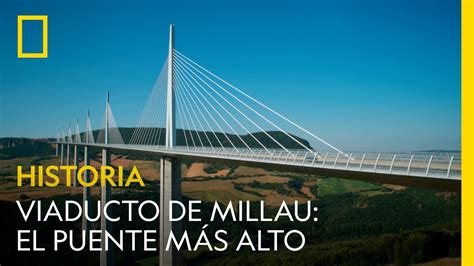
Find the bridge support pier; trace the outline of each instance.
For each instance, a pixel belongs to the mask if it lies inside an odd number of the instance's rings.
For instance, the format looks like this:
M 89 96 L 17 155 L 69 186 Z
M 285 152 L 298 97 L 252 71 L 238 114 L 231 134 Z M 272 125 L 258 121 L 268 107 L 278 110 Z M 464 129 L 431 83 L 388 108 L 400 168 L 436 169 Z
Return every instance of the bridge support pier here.
M 159 256 L 160 266 L 179 265 L 183 265 L 183 260 L 180 252 L 174 248 L 170 248 L 170 250 L 166 251 L 166 245 L 171 233 L 178 239 L 180 239 L 183 231 L 182 222 L 170 222 L 170 208 L 169 204 L 171 200 L 181 201 L 181 166 L 180 161 L 176 158 L 164 156 L 161 158 L 160 177 L 160 247 L 159 245 L 160 252 Z M 176 144 L 175 102 L 173 60 L 174 38 L 174 25 L 170 25 L 169 45 L 168 64 L 167 96 L 166 109 L 166 137 L 165 144 L 167 148 L 172 149 Z M 179 210 L 172 209 L 176 216 Z
M 91 203 L 91 191 L 90 187 L 84 186 L 83 189 L 83 210 L 89 209 L 90 211 Z M 91 228 L 90 222 L 86 219 L 85 212 L 83 211 L 82 216 L 82 230 L 86 230 L 86 237 L 88 234 L 88 232 Z M 89 165 L 88 148 L 86 145 L 84 148 L 84 166 Z M 89 172 L 85 170 L 83 178 L 85 182 L 89 182 Z
M 59 143 L 56 143 L 55 148 L 55 157 L 58 157 L 58 152 L 59 146 L 58 148 Z
M 61 154 L 60 165 L 64 165 L 64 144 L 62 143 L 60 144 L 61 148 Z
M 114 260 L 113 256 L 114 254 L 113 250 L 112 245 L 108 245 L 109 249 L 106 251 L 106 243 L 107 239 L 105 236 L 106 231 L 112 235 L 112 222 L 107 220 L 103 212 L 101 214 L 101 241 L 100 264 L 102 266 L 110 266 L 114 265 Z M 103 210 L 107 202 L 111 200 L 112 196 L 112 190 L 110 184 L 107 182 L 105 182 L 105 185 L 101 187 L 101 210 Z M 111 158 L 109 149 L 102 149 L 102 165 L 104 166 L 111 165 Z
M 66 165 L 69 166 L 70 164 L 70 146 L 68 143 L 66 146 Z
M 183 259 L 180 251 L 174 249 L 166 251 L 166 246 L 171 230 L 178 240 L 181 237 L 183 230 L 182 222 L 170 222 L 170 215 L 169 202 L 172 200 L 176 200 L 181 201 L 181 165 L 179 159 L 168 157 L 162 157 L 160 167 L 160 214 L 160 244 L 159 248 L 160 252 L 159 257 L 159 264 L 161 266 L 178 265 L 183 265 Z M 173 209 L 174 216 L 179 215 L 179 209 Z
M 77 167 L 76 168 L 72 173 L 73 185 L 75 187 L 77 187 L 77 178 L 78 156 L 77 145 L 74 145 L 73 152 L 73 165 Z

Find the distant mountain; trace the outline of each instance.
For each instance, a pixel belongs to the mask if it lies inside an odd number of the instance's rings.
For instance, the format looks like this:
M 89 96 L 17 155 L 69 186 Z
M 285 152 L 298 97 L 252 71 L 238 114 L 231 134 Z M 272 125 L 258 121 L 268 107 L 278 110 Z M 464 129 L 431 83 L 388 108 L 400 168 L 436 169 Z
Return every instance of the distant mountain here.
M 255 132 L 251 134 L 239 135 L 226 133 L 216 132 L 215 133 L 207 131 L 198 131 L 177 129 L 177 145 L 182 146 L 186 146 L 186 139 L 189 146 L 193 146 L 193 141 L 196 146 L 209 146 L 220 147 L 220 144 L 225 147 L 232 147 L 231 141 L 236 147 L 246 148 L 244 141 L 250 148 L 260 148 L 262 147 L 259 142 L 267 148 L 275 149 L 282 148 L 274 140 L 278 141 L 282 146 L 288 149 L 302 149 L 303 147 L 294 140 L 281 131 L 277 131 Z M 161 128 L 143 128 L 140 134 L 141 135 L 151 136 L 146 140 L 147 144 L 156 145 L 165 145 L 165 129 Z M 137 142 L 137 138 L 132 136 L 136 128 L 129 128 L 121 127 L 119 129 L 124 142 L 124 143 Z M 298 136 L 290 135 L 295 139 L 306 147 L 312 148 L 308 141 Z M 96 142 L 99 135 L 99 130 L 94 130 L 93 133 Z M 84 133 L 82 133 L 81 139 L 84 139 Z
M 446 150 L 438 149 L 435 149 L 431 150 L 424 150 L 416 151 L 414 152 L 427 153 L 459 153 L 462 151 L 458 150 Z
M 251 148 L 261 148 L 260 143 L 267 148 L 274 149 L 282 148 L 274 140 L 278 141 L 282 146 L 288 149 L 302 149 L 303 147 L 284 133 L 279 131 L 257 132 L 251 134 L 239 135 L 216 132 L 217 133 L 198 131 L 192 131 L 177 129 L 177 145 L 186 146 L 186 139 L 189 146 L 209 146 L 220 147 L 221 143 L 223 147 L 232 147 L 231 142 L 237 147 L 246 148 L 244 142 Z M 0 138 L 0 159 L 9 159 L 22 157 L 41 156 L 48 156 L 56 154 L 54 148 L 48 141 L 54 141 L 54 139 L 5 138 Z M 150 136 L 146 143 L 152 145 L 165 144 L 165 130 L 157 128 L 144 128 L 140 135 L 145 135 Z M 135 128 L 118 128 L 125 143 L 130 143 Z M 309 142 L 302 138 L 292 135 L 292 137 L 305 146 L 311 149 Z M 99 135 L 99 130 L 94 130 L 93 133 L 96 142 Z M 85 139 L 84 133 L 81 133 L 81 139 Z
M 47 139 L 40 139 L 18 138 L 0 138 L 0 159 L 9 159 L 22 157 L 39 156 L 46 156 L 53 155 L 54 151 L 51 144 L 47 142 Z

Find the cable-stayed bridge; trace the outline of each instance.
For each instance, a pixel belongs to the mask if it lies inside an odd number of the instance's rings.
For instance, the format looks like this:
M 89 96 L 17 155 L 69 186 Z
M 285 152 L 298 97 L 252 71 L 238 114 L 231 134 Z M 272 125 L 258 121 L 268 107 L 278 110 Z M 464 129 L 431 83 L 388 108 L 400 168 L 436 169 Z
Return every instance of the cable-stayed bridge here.
M 460 191 L 461 179 L 461 160 L 459 152 L 448 152 L 374 153 L 346 152 L 292 120 L 276 111 L 220 77 L 174 48 L 174 26 L 170 26 L 169 52 L 158 78 L 136 126 L 133 131 L 119 127 L 113 114 L 108 94 L 102 123 L 98 131 L 93 131 L 88 113 L 85 128 L 82 132 L 77 121 L 74 134 L 69 126 L 67 133 L 64 128 L 57 136 L 57 142 L 61 152 L 61 163 L 64 163 L 64 150 L 66 146 L 66 163 L 69 164 L 70 145 L 74 147 L 74 165 L 78 162 L 77 151 L 78 147 L 84 147 L 84 165 L 89 164 L 87 147 L 97 147 L 102 149 L 103 165 L 110 165 L 110 152 L 137 151 L 161 155 L 161 185 L 160 246 L 163 247 L 170 230 L 179 231 L 179 224 L 166 221 L 169 214 L 165 203 L 172 199 L 181 199 L 179 159 L 188 159 L 268 168 L 283 171 L 324 176 L 329 176 L 390 184 L 456 191 Z M 160 265 L 179 264 L 179 257 L 174 257 L 177 252 L 168 252 L 160 248 Z M 105 185 L 102 189 L 102 203 L 111 199 L 111 188 Z M 110 252 L 101 254 L 101 264 L 106 265 L 113 261 Z M 103 230 L 107 230 L 111 225 L 104 218 L 101 224 Z M 84 187 L 84 200 L 90 199 L 90 191 Z M 91 227 L 85 220 L 83 226 L 86 230 Z

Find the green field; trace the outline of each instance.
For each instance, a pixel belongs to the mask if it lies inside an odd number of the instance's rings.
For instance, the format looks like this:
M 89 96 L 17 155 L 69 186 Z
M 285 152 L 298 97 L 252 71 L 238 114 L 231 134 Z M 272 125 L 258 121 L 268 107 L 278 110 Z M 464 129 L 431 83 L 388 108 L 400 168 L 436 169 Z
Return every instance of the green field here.
M 379 185 L 360 181 L 344 179 L 340 179 L 328 177 L 328 178 L 320 178 L 317 184 L 318 188 L 317 187 L 318 197 L 322 197 L 330 195 L 346 193 L 354 192 L 358 192 L 379 189 L 382 187 Z
M 209 202 L 217 201 L 221 203 L 226 204 L 230 201 L 247 200 L 255 201 L 257 200 L 261 200 L 261 197 L 251 194 L 239 191 L 233 189 L 231 190 L 205 191 L 191 192 L 187 192 L 183 194 L 190 198 L 204 201 Z

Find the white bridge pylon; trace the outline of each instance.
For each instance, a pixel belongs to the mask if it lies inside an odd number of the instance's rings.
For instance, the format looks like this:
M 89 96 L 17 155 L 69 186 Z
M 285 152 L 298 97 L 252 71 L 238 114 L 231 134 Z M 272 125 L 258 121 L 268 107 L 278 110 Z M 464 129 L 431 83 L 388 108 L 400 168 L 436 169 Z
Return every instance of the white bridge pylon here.
M 63 126 L 62 136 L 58 131 L 56 141 L 61 147 L 61 163 L 64 162 L 64 145 L 85 146 L 85 155 L 87 159 L 87 147 L 99 147 L 106 155 L 103 160 L 104 165 L 110 163 L 110 150 L 154 153 L 162 156 L 162 176 L 168 177 L 173 183 L 162 184 L 161 194 L 165 191 L 181 194 L 173 189 L 180 185 L 176 175 L 180 175 L 175 166 L 183 158 L 203 161 L 244 165 L 312 175 L 329 176 L 373 182 L 455 191 L 460 191 L 461 183 L 461 161 L 460 152 L 447 152 L 427 153 L 423 152 L 389 153 L 344 152 L 339 148 L 241 90 L 175 49 L 173 36 L 174 26 L 171 25 L 169 53 L 136 125 L 135 129 L 120 128 L 117 124 L 107 96 L 105 111 L 102 126 L 93 132 L 88 114 L 85 131 L 81 134 L 77 123 L 74 137 L 70 129 L 67 136 Z M 161 266 L 177 260 L 165 254 L 166 259 L 160 261 Z M 110 266 L 110 253 L 100 261 Z
M 147 151 L 177 156 L 188 155 L 202 158 L 219 158 L 229 163 L 245 161 L 249 161 L 262 164 L 275 164 L 320 169 L 324 175 L 331 176 L 331 170 L 390 175 L 404 177 L 430 178 L 434 180 L 461 180 L 460 152 L 440 152 L 431 154 L 424 152 L 402 153 L 355 153 L 345 152 L 262 103 L 176 50 L 173 50 L 172 71 L 172 83 L 174 94 L 175 146 L 166 146 L 169 64 L 169 57 L 165 62 L 134 130 L 124 140 L 114 117 L 111 106 L 107 103 L 106 110 L 108 125 L 108 146 L 118 149 Z M 105 138 L 105 121 L 96 135 L 95 139 L 89 120 L 85 133 L 89 140 L 88 145 L 104 146 Z M 75 137 L 71 137 L 71 132 L 66 136 L 63 130 L 63 137 L 56 140 L 61 143 L 81 143 L 81 136 L 76 132 Z

